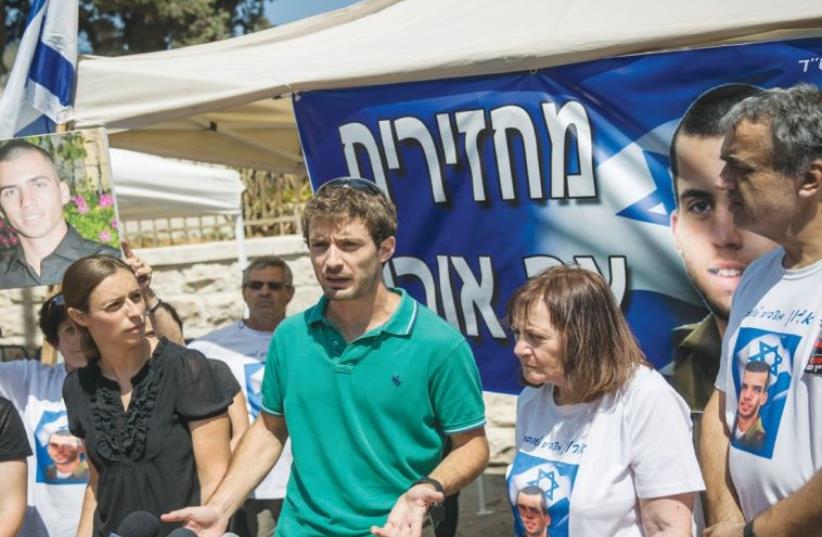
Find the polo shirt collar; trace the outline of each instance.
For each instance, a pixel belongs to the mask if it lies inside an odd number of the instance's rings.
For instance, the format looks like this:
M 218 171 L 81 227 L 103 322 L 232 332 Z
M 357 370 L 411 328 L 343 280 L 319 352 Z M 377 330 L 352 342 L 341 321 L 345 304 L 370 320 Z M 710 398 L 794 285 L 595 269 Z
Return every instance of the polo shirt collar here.
M 389 292 L 394 292 L 400 295 L 400 302 L 396 309 L 387 322 L 361 336 L 372 336 L 384 332 L 398 336 L 405 336 L 409 335 L 413 328 L 417 318 L 419 304 L 401 288 L 389 288 Z M 321 323 L 330 326 L 331 324 L 324 315 L 328 304 L 328 297 L 322 296 L 319 301 L 310 311 L 308 315 L 308 324 L 311 326 Z
M 86 239 L 67 222 L 67 232 L 55 250 L 49 255 L 55 255 L 71 261 L 77 259 L 77 252 L 85 246 Z
M 42 260 L 44 261 L 54 256 L 72 261 L 78 258 L 75 250 L 83 246 L 85 240 L 71 225 L 67 223 L 67 231 L 55 249 Z M 10 260 L 8 267 L 11 267 L 12 263 L 19 263 L 25 267 L 29 267 L 21 244 L 18 242 Z

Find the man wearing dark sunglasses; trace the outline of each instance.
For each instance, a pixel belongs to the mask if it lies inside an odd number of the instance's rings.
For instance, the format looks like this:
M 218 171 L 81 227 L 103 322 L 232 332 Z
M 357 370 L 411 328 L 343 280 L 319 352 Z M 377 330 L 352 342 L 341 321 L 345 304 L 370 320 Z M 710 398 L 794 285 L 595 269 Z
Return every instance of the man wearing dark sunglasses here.
M 275 256 L 265 256 L 253 260 L 244 271 L 242 279 L 242 297 L 248 309 L 248 318 L 207 334 L 191 343 L 189 347 L 198 350 L 210 358 L 226 362 L 242 388 L 249 406 L 249 419 L 252 423 L 260 412 L 261 386 L 267 349 L 273 333 L 285 316 L 287 306 L 294 294 L 292 271 L 283 259 Z M 231 529 L 239 535 L 254 537 L 268 537 L 273 533 L 282 505 L 292 457 L 289 444 L 278 463 L 254 491 L 233 519 Z

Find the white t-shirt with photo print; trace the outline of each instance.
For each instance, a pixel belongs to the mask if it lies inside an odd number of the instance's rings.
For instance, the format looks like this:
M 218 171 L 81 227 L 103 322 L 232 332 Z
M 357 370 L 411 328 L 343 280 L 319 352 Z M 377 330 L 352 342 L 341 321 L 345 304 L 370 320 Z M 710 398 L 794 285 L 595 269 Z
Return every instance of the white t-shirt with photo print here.
M 552 385 L 524 389 L 518 400 L 516 435 L 517 452 L 508 477 L 509 500 L 515 505 L 518 492 L 526 487 L 535 485 L 543 490 L 551 519 L 548 533 L 551 537 L 584 536 L 640 537 L 644 535 L 639 508 L 639 499 L 648 499 L 704 490 L 704 485 L 692 444 L 690 413 L 687 405 L 658 373 L 641 365 L 625 387 L 594 402 L 572 405 L 558 405 L 554 402 Z M 514 507 L 515 533 L 522 536 L 524 528 Z
M 778 248 L 755 260 L 746 270 L 735 294 L 728 326 L 723 343 L 723 351 L 716 387 L 726 393 L 725 420 L 733 434 L 729 454 L 729 469 L 745 518 L 750 519 L 797 490 L 822 468 L 822 343 L 819 338 L 822 315 L 822 260 L 806 267 L 787 270 L 782 265 L 785 250 Z M 736 426 L 740 394 L 748 361 L 764 362 L 768 365 L 767 400 L 757 409 L 759 437 L 756 443 L 746 441 Z
M 252 424 L 261 411 L 261 388 L 267 351 L 273 332 L 261 332 L 247 327 L 243 321 L 237 321 L 228 326 L 214 331 L 191 342 L 188 347 L 202 352 L 206 357 L 224 362 L 229 368 L 241 387 L 247 402 L 249 420 Z M 255 499 L 284 499 L 292 461 L 291 443 L 288 439 L 276 464 L 251 495 Z
M 49 445 L 52 434 L 61 433 L 67 436 L 68 423 L 65 405 L 62 396 L 62 388 L 66 373 L 64 365 L 48 366 L 34 360 L 18 360 L 0 364 L 0 394 L 12 401 L 23 419 L 33 454 L 28 457 L 28 507 L 20 537 L 74 537 L 79 520 L 83 498 L 88 478 L 88 465 L 84 453 L 75 451 L 74 455 L 79 458 L 77 470 L 70 475 L 63 476 L 58 472 L 49 454 Z

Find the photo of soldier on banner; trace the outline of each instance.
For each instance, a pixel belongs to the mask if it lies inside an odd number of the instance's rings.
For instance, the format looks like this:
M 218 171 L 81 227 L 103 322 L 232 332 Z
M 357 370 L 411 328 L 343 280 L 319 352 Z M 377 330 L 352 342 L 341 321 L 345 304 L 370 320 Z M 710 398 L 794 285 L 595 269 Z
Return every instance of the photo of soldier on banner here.
M 822 54 L 822 39 L 812 38 L 633 55 L 520 72 L 364 87 L 309 91 L 295 94 L 294 107 L 309 174 L 315 189 L 331 178 L 343 175 L 366 177 L 386 191 L 399 208 L 397 255 L 385 266 L 385 280 L 403 288 L 461 330 L 472 345 L 486 390 L 519 393 L 515 362 L 505 350 L 509 337 L 500 321 L 505 298 L 528 278 L 556 264 L 575 264 L 601 274 L 607 280 L 647 358 L 674 380 L 693 411 L 701 411 L 713 388 L 722 337 L 733 292 L 747 264 L 774 246 L 770 241 L 735 227 L 727 194 L 715 186 L 724 163 L 719 157 L 723 134 L 719 121 L 731 106 L 762 89 L 806 83 L 822 84 L 822 70 L 805 60 Z
M 76 259 L 95 254 L 120 255 L 117 211 L 111 184 L 111 173 L 107 140 L 104 129 L 94 129 L 0 141 L 0 286 L 0 290 L 59 284 L 66 268 Z

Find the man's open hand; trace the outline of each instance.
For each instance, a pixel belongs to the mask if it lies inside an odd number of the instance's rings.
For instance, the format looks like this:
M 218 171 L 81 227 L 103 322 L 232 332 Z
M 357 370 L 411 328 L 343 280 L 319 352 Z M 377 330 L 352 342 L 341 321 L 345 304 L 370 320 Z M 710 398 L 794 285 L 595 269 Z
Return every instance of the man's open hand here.
M 431 485 L 420 484 L 414 486 L 399 498 L 392 509 L 384 526 L 380 527 L 372 526 L 371 533 L 379 537 L 420 537 L 426 514 L 431 505 L 443 502 L 445 498 L 443 494 L 435 490 Z
M 189 507 L 166 513 L 161 516 L 162 522 L 184 522 L 184 527 L 193 531 L 200 537 L 222 537 L 228 525 L 228 519 L 220 516 L 219 512 L 212 507 L 206 505 L 204 506 Z

